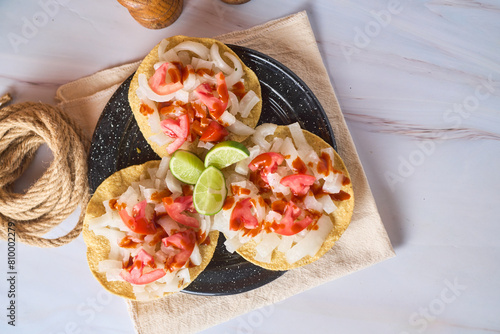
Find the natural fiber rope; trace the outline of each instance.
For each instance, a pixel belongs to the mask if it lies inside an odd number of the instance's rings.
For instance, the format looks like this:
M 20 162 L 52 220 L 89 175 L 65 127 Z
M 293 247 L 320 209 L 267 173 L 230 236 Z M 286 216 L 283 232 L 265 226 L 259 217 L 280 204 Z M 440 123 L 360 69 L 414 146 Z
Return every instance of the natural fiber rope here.
M 81 130 L 71 119 L 58 109 L 47 104 L 26 102 L 5 107 L 0 109 L 0 239 L 7 239 L 9 222 L 15 222 L 16 240 L 33 246 L 46 247 L 55 247 L 63 245 L 78 237 L 82 229 L 84 213 L 89 197 L 87 178 L 87 154 L 89 143 Z M 53 153 L 53 160 L 43 175 L 23 195 L 12 191 L 13 182 L 21 176 L 32 160 L 38 148 L 45 143 Z M 42 236 L 57 226 L 69 216 L 76 209 L 80 204 L 82 212 L 76 226 L 64 236 L 54 239 L 47 239 Z

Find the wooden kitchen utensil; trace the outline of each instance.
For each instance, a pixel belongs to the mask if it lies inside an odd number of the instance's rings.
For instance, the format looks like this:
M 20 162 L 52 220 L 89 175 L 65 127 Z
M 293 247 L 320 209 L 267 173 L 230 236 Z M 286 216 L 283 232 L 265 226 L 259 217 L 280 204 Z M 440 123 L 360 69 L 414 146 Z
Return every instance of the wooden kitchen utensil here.
M 183 7 L 183 0 L 116 0 L 122 5 L 128 9 L 132 17 L 143 26 L 150 29 L 162 29 L 174 23 L 181 14 Z

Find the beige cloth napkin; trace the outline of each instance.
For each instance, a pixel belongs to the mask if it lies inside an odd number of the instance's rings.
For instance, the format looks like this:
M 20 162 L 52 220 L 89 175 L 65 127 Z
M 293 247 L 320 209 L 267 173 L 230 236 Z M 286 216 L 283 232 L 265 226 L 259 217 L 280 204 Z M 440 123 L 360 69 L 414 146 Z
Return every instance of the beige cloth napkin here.
M 190 294 L 179 293 L 151 302 L 126 302 L 137 332 L 142 334 L 157 333 L 194 333 L 258 308 L 275 303 L 294 295 L 394 256 L 394 252 L 382 222 L 353 142 L 345 122 L 320 54 L 306 12 L 302 12 L 253 28 L 216 37 L 223 42 L 246 46 L 268 55 L 284 64 L 297 74 L 312 89 L 324 108 L 330 121 L 338 144 L 339 154 L 343 159 L 350 173 L 355 193 L 355 207 L 352 222 L 344 234 L 331 250 L 314 263 L 288 272 L 276 280 L 260 288 L 241 294 L 225 296 L 198 296 Z M 80 119 L 91 135 L 102 110 L 112 93 L 138 66 L 138 62 L 103 71 L 60 87 L 57 94 L 61 107 L 69 114 Z

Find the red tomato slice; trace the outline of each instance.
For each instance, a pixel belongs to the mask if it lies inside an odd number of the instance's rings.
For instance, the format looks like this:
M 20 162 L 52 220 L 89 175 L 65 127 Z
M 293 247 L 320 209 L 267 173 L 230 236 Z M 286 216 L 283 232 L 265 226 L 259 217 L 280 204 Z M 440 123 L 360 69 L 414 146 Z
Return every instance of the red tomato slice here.
M 147 202 L 148 201 L 144 200 L 134 206 L 132 210 L 132 218 L 128 213 L 126 209 L 119 211 L 119 214 L 122 220 L 128 228 L 132 231 L 136 233 L 143 234 L 156 234 L 156 228 L 155 224 L 146 217 L 146 210 Z
M 130 271 L 124 270 L 119 274 L 123 279 L 130 283 L 138 285 L 142 285 L 147 284 L 153 282 L 166 275 L 166 271 L 162 269 L 156 269 L 152 271 L 145 273 L 139 273 L 137 268 L 135 268 Z
M 222 141 L 229 133 L 224 127 L 217 122 L 215 121 L 211 121 L 208 126 L 204 129 L 202 134 L 200 138 L 201 141 L 210 142 L 215 142 Z
M 272 173 L 276 171 L 278 167 L 284 160 L 284 156 L 279 153 L 273 152 L 267 152 L 259 155 L 252 160 L 248 166 L 252 171 L 261 170 L 265 174 Z
M 196 228 L 200 228 L 200 222 L 195 218 L 181 213 L 185 211 L 191 212 L 195 212 L 193 204 L 192 196 L 182 196 L 178 197 L 174 200 L 170 197 L 163 197 L 162 201 L 167 212 L 172 219 L 177 222 L 186 226 Z
M 119 274 L 123 279 L 130 283 L 140 285 L 151 283 L 164 276 L 167 273 L 161 269 L 157 269 L 144 273 L 144 268 L 147 266 L 151 268 L 155 265 L 154 259 L 151 255 L 141 248 L 138 253 L 134 258 L 133 262 L 133 266 L 129 269 L 125 269 Z
M 194 249 L 196 242 L 196 235 L 194 231 L 190 230 L 179 232 L 171 236 L 162 239 L 163 245 L 168 248 L 173 248 L 179 252 L 175 256 L 167 258 L 167 262 L 165 264 L 168 269 L 172 271 L 182 268 L 186 264 L 190 257 Z
M 284 161 L 284 157 L 280 154 L 275 152 L 266 152 L 268 153 L 263 153 L 259 155 L 252 160 L 248 166 L 251 171 L 255 172 L 260 171 L 260 177 L 265 184 L 269 184 L 266 176 L 270 173 L 274 173 L 277 169 L 280 164 Z
M 258 225 L 258 221 L 256 217 L 252 213 L 252 206 L 250 197 L 245 199 L 239 200 L 236 204 L 231 214 L 230 221 L 230 230 L 237 231 L 244 227 L 248 229 L 255 229 Z
M 162 131 L 167 135 L 172 138 L 182 138 L 186 137 L 189 133 L 189 116 L 186 114 L 182 114 L 175 119 L 171 118 L 168 118 L 160 122 L 160 126 Z
M 136 261 L 140 261 L 143 265 L 151 266 L 151 267 L 155 265 L 155 262 L 153 256 L 151 255 L 142 248 L 141 248 L 137 254 L 135 258 Z
M 178 67 L 170 63 L 164 63 L 157 69 L 153 75 L 149 80 L 149 85 L 154 92 L 160 95 L 168 95 L 173 93 L 177 91 L 183 87 L 183 83 L 181 81 L 182 76 L 180 71 Z M 167 74 L 169 78 L 169 83 L 166 82 Z
M 313 222 L 313 220 L 311 217 L 307 216 L 303 219 L 299 221 L 296 220 L 297 216 L 298 218 L 303 211 L 298 207 L 291 201 L 289 201 L 284 211 L 283 217 L 280 222 L 277 226 L 272 226 L 275 233 L 282 235 L 289 236 L 294 235 L 298 233 L 303 230 Z
M 302 196 L 307 194 L 311 185 L 313 185 L 316 179 L 315 177 L 307 174 L 295 174 L 283 177 L 280 182 L 281 184 L 290 188 L 292 192 L 295 196 Z
M 167 151 L 170 155 L 177 150 L 186 141 L 188 136 L 190 133 L 190 127 L 189 116 L 186 114 L 184 114 L 175 119 L 168 118 L 160 122 L 160 126 L 163 132 L 170 137 L 176 139 L 167 146 Z
M 229 99 L 228 90 L 225 78 L 222 72 L 220 72 L 216 75 L 217 83 L 217 96 L 214 96 L 212 89 L 208 83 L 204 83 L 197 87 L 195 90 L 201 102 L 207 106 L 209 110 L 210 115 L 214 120 L 218 120 L 227 107 Z

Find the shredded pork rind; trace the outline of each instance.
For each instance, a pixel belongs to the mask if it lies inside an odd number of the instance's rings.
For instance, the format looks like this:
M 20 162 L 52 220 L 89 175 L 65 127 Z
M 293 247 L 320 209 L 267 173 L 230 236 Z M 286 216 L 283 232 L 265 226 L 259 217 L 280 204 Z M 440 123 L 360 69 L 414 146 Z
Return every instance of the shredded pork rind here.
M 179 270 L 170 272 L 166 269 L 166 275 L 151 283 L 143 285 L 137 285 L 126 282 L 120 275 L 124 259 L 137 254 L 140 248 L 120 248 L 117 243 L 127 235 L 134 235 L 122 221 L 117 210 L 111 209 L 109 204 L 111 199 L 117 199 L 119 203 L 127 203 L 127 210 L 135 204 L 144 199 L 153 204 L 159 199 L 152 199 L 152 194 L 166 188 L 171 188 L 172 196 L 180 196 L 178 181 L 169 179 L 168 158 L 164 158 L 160 161 L 151 161 L 141 165 L 135 165 L 116 172 L 109 177 L 97 188 L 88 205 L 84 224 L 83 235 L 87 248 L 87 258 L 90 270 L 96 278 L 109 292 L 129 299 L 146 301 L 158 298 L 181 290 L 188 286 L 205 268 L 211 259 L 217 244 L 218 231 L 211 231 L 211 221 L 202 215 L 194 214 L 200 221 L 200 235 L 206 233 L 210 242 L 196 245 L 189 262 L 196 265 L 188 268 L 185 266 Z M 153 247 L 146 243 L 139 246 L 151 255 L 155 254 L 155 260 L 158 268 L 162 267 L 160 254 L 161 242 Z M 154 209 L 160 212 L 165 209 L 157 202 Z
M 348 172 L 340 156 L 323 139 L 303 129 L 297 123 L 287 126 L 278 126 L 271 124 L 264 124 L 256 128 L 256 134 L 244 142 L 250 152 L 250 157 L 237 163 L 231 171 L 226 171 L 229 195 L 233 185 L 239 189 L 248 189 L 246 194 L 234 197 L 235 202 L 246 197 L 255 198 L 260 195 L 267 197 L 272 201 L 276 200 L 276 193 L 290 197 L 290 189 L 280 184 L 281 177 L 292 174 L 292 163 L 299 156 L 308 168 L 307 174 L 315 176 L 325 192 L 334 194 L 342 191 L 349 194 L 349 199 L 340 201 L 334 200 L 329 196 L 312 196 L 311 192 L 304 199 L 304 205 L 309 209 L 323 213 L 317 221 L 315 229 L 306 229 L 294 235 L 288 236 L 280 235 L 273 232 L 269 233 L 264 229 L 255 236 L 244 235 L 243 231 L 230 231 L 229 226 L 230 216 L 235 204 L 229 209 L 223 210 L 213 217 L 213 228 L 224 233 L 226 238 L 225 245 L 229 252 L 235 251 L 254 264 L 272 270 L 286 270 L 302 266 L 316 261 L 332 247 L 349 225 L 354 207 L 354 197 L 352 183 L 342 184 L 344 178 L 349 178 Z M 267 178 L 273 190 L 272 194 L 260 194 L 257 188 L 248 178 L 248 164 L 258 155 L 268 151 L 280 153 L 286 158 L 275 173 L 268 174 Z M 256 200 L 252 209 L 259 222 L 280 221 L 281 215 L 277 212 L 273 211 L 261 201 Z M 329 173 L 325 175 L 318 172 L 317 164 L 322 154 L 330 156 L 334 168 L 342 173 Z

